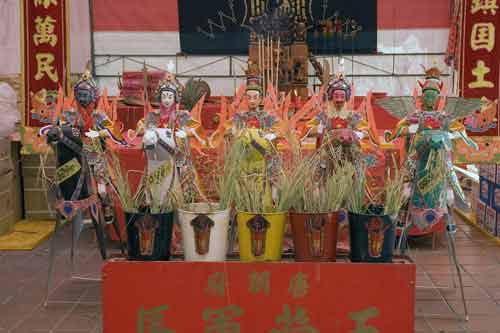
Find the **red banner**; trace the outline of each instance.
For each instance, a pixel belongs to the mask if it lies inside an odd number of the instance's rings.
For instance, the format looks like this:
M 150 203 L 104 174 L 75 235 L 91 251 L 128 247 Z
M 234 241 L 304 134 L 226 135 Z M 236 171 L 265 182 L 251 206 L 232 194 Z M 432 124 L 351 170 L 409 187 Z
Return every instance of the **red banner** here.
M 495 31 L 500 25 L 499 3 L 495 0 L 464 0 L 464 11 L 461 71 L 461 94 L 468 98 L 481 98 L 486 102 L 482 112 L 478 112 L 464 121 L 469 135 L 495 136 L 499 135 L 499 123 L 498 110 L 500 62 L 498 60 L 500 56 L 499 48 L 500 38 L 500 31 Z
M 23 58 L 24 96 L 25 104 L 24 125 L 30 127 L 39 127 L 45 125 L 49 120 L 49 114 L 50 105 L 56 102 L 58 86 L 66 87 L 69 83 L 69 68 L 68 64 L 69 50 L 67 39 L 68 30 L 67 19 L 67 6 L 65 0 L 22 0 L 23 13 L 22 18 L 23 38 Z
M 105 333 L 200 332 L 220 333 L 321 332 L 414 332 L 415 281 L 416 269 L 414 264 L 281 263 L 251 263 L 229 262 L 212 263 L 111 261 L 105 264 L 103 271 L 103 325 Z

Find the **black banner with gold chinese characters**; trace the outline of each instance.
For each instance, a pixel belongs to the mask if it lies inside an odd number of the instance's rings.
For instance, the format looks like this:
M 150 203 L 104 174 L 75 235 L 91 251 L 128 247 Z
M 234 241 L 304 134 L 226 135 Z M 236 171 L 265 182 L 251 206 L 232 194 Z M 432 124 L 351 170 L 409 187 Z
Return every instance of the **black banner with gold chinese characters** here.
M 315 54 L 366 54 L 376 52 L 377 44 L 377 0 L 229 0 L 183 0 L 178 2 L 179 10 L 180 38 L 182 52 L 189 54 L 210 54 L 214 55 L 241 54 L 248 54 L 250 32 L 255 31 L 254 27 L 255 19 L 273 11 L 290 13 L 293 19 L 298 19 L 305 22 L 307 27 L 307 39 L 310 50 Z
M 461 68 L 461 95 L 468 98 L 481 98 L 484 102 L 482 109 L 464 121 L 468 134 L 478 136 L 499 136 L 499 116 L 498 109 L 500 65 L 499 56 L 500 31 L 495 31 L 500 25 L 500 17 L 499 2 L 495 0 L 465 0 L 464 5 L 464 15 Z
M 24 88 L 23 90 L 25 106 L 24 113 L 24 126 L 29 127 L 38 127 L 43 126 L 50 122 L 52 106 L 56 103 L 58 87 L 66 88 L 69 77 L 69 45 L 67 41 L 68 23 L 67 15 L 68 11 L 66 0 L 22 0 L 22 23 L 23 68 L 22 72 Z

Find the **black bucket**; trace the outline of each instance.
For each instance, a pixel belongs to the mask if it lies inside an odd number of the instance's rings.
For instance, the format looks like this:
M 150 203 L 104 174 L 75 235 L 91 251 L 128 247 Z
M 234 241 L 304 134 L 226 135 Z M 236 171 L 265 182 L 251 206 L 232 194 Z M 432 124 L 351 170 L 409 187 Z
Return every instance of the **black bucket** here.
M 392 262 L 393 252 L 395 244 L 395 227 L 391 217 L 387 215 L 364 214 L 360 214 L 349 212 L 350 246 L 350 261 L 355 262 L 386 263 Z M 382 209 L 372 209 L 373 213 L 382 212 Z
M 170 255 L 174 216 L 173 212 L 159 214 L 135 213 L 125 213 L 126 223 L 128 251 L 128 260 L 157 261 L 169 261 Z

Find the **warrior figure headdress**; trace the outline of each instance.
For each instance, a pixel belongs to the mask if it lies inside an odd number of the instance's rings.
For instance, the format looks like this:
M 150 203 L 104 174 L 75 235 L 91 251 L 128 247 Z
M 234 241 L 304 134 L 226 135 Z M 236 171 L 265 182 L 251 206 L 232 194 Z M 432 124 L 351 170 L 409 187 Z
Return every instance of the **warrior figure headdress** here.
M 262 95 L 263 92 L 261 84 L 261 78 L 259 68 L 259 66 L 250 61 L 248 63 L 248 68 L 246 71 L 247 80 L 247 84 L 246 91 L 257 91 Z
M 99 97 L 99 90 L 94 80 L 93 79 L 89 67 L 84 72 L 79 80 L 74 87 L 74 92 L 75 98 L 79 105 L 86 108 L 93 103 L 95 104 Z
M 335 91 L 344 91 L 345 93 L 345 100 L 347 101 L 350 99 L 351 95 L 351 87 L 349 83 L 344 79 L 344 75 L 341 73 L 337 73 L 336 77 L 330 80 L 327 90 L 327 96 L 329 100 L 333 100 L 333 95 Z
M 167 72 L 164 79 L 163 80 L 159 82 L 159 85 L 157 90 L 158 98 L 161 103 L 161 94 L 166 91 L 171 92 L 174 94 L 176 103 L 179 103 L 180 99 L 180 91 L 179 87 L 176 82 L 173 74 L 169 72 Z
M 440 93 L 443 87 L 443 82 L 441 81 L 441 77 L 442 71 L 438 68 L 434 66 L 428 69 L 422 66 L 425 72 L 425 80 L 424 82 L 418 81 L 419 84 L 422 89 L 423 92 L 427 90 L 434 90 Z

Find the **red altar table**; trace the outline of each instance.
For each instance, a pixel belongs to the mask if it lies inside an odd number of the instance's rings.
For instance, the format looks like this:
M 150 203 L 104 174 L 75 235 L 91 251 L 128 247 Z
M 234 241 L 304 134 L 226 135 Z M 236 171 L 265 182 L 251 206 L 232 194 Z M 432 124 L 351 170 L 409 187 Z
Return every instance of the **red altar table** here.
M 291 262 L 269 263 L 251 263 L 229 262 L 207 263 L 171 262 L 134 262 L 118 260 L 106 262 L 103 269 L 103 327 L 105 333 L 168 332 L 328 332 L 414 332 L 414 315 L 416 268 L 415 264 L 295 263 Z

